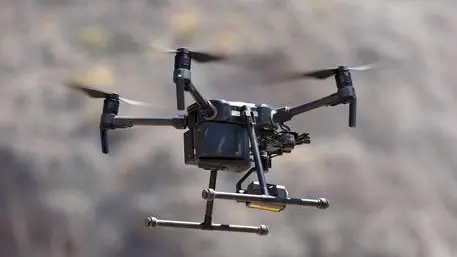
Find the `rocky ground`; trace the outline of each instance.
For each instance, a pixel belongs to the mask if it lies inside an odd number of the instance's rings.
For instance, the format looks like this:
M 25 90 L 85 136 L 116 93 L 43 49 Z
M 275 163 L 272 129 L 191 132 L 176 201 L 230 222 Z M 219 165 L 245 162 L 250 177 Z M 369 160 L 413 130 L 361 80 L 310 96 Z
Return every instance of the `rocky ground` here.
M 456 159 L 457 122 L 455 114 L 457 94 L 454 64 L 457 59 L 457 3 L 451 0 L 419 1 L 393 0 L 373 1 L 326 0 L 251 1 L 151 0 L 108 1 L 92 0 L 28 0 L 14 1 L 2 0 L 0 11 L 0 134 L 1 185 L 0 202 L 0 241 L 2 256 L 190 256 L 297 256 L 332 257 L 455 256 L 457 252 L 457 216 Z M 291 125 L 298 131 L 311 133 L 313 144 L 298 148 L 291 154 L 275 161 L 267 179 L 285 185 L 293 196 L 328 197 L 332 206 L 324 211 L 291 206 L 281 214 L 250 210 L 237 203 L 217 202 L 215 213 L 216 222 L 230 222 L 238 224 L 269 224 L 271 232 L 267 237 L 251 235 L 166 229 L 147 230 L 142 222 L 147 214 L 167 219 L 202 220 L 204 204 L 199 192 L 207 185 L 208 173 L 183 164 L 182 131 L 163 128 L 139 128 L 111 133 L 112 151 L 110 157 L 100 153 L 98 126 L 101 102 L 89 99 L 60 85 L 68 77 L 86 80 L 98 87 L 117 91 L 128 97 L 155 103 L 159 107 L 148 109 L 122 106 L 122 115 L 175 115 L 175 90 L 171 78 L 173 56 L 156 55 L 151 48 L 158 45 L 174 47 L 185 45 L 195 49 L 216 50 L 234 54 L 255 53 L 256 58 L 243 61 L 243 65 L 193 65 L 193 80 L 207 97 L 290 105 L 310 100 L 335 92 L 333 81 L 305 81 L 270 85 L 271 78 L 288 70 L 323 68 L 340 64 L 355 65 L 376 61 L 386 64 L 381 69 L 353 74 L 359 100 L 358 128 L 347 128 L 347 107 L 323 108 L 297 118 Z M 232 191 L 238 177 L 234 174 L 221 174 L 220 189 Z

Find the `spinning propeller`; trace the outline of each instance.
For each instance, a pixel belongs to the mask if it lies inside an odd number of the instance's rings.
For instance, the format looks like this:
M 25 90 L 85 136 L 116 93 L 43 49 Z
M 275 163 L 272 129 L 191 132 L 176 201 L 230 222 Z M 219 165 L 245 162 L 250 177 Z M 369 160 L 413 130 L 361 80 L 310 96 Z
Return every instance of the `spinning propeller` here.
M 356 71 L 365 71 L 374 69 L 377 66 L 373 64 L 368 64 L 370 65 L 366 65 L 354 67 L 350 67 L 340 66 L 336 68 L 319 70 L 304 72 L 299 72 L 293 73 L 285 76 L 280 80 L 284 81 L 288 81 L 308 78 L 321 79 L 326 79 L 337 74 L 339 70 L 340 72 L 341 70 Z
M 103 91 L 91 88 L 87 86 L 74 82 L 70 82 L 66 84 L 72 88 L 81 92 L 92 98 L 107 98 L 111 96 L 116 95 L 117 99 L 131 105 L 136 106 L 153 106 L 152 104 L 144 102 L 129 99 L 121 97 L 119 97 L 116 93 L 108 92 Z
M 230 59 L 230 57 L 226 55 L 207 52 L 197 51 L 192 51 L 188 49 L 185 49 L 188 53 L 191 59 L 197 62 L 201 63 L 205 63 L 221 61 Z M 178 53 L 181 48 L 175 50 L 161 47 L 153 46 L 155 52 L 171 54 L 174 54 Z

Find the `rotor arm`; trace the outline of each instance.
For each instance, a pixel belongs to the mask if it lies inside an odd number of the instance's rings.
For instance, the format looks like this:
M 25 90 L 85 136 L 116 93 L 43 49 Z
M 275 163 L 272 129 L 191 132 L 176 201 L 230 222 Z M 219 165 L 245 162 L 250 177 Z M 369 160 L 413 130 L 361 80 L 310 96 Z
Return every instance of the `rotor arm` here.
M 187 126 L 187 116 L 178 116 L 170 118 L 157 118 L 117 116 L 116 114 L 112 113 L 103 113 L 101 117 L 100 126 L 100 137 L 101 141 L 102 153 L 109 154 L 108 139 L 107 131 L 110 130 L 124 128 L 129 128 L 137 125 L 152 126 L 171 126 L 177 129 L 185 129 Z
M 187 126 L 186 116 L 178 116 L 170 118 L 160 118 L 138 117 L 116 116 L 112 117 L 112 118 L 112 124 L 114 128 L 124 128 L 141 125 L 144 126 L 171 126 L 177 129 L 185 129 Z
M 278 123 L 282 123 L 286 122 L 290 120 L 295 116 L 321 107 L 328 106 L 334 106 L 349 103 L 349 127 L 356 127 L 357 99 L 354 87 L 350 86 L 343 86 L 339 87 L 337 93 L 332 94 L 328 96 L 311 102 L 296 106 L 292 107 L 284 107 L 276 110 L 276 112 L 273 116 L 273 122 Z
M 292 107 L 285 107 L 277 110 L 273 117 L 273 121 L 277 123 L 282 123 L 290 120 L 297 115 L 324 106 L 335 106 L 341 104 L 349 104 L 349 127 L 356 127 L 357 105 L 357 99 L 355 89 L 353 86 L 352 78 L 350 72 L 350 68 L 343 66 L 341 66 L 336 69 L 326 70 L 312 73 L 314 77 L 317 74 L 324 76 L 316 78 L 325 78 L 334 75 L 337 88 L 337 93 L 328 96 L 312 102 Z
M 292 107 L 284 107 L 276 110 L 276 112 L 273 116 L 273 121 L 276 123 L 282 123 L 286 122 L 290 120 L 295 116 L 321 107 L 328 106 L 332 106 L 337 105 L 341 103 L 340 97 L 338 93 L 333 94 L 314 101 L 300 105 Z
M 216 112 L 216 108 L 212 105 L 210 101 L 206 100 L 197 89 L 192 82 L 188 82 L 190 83 L 185 84 L 184 90 L 190 93 L 196 102 L 200 109 L 203 116 L 208 117 L 213 117 L 217 114 Z

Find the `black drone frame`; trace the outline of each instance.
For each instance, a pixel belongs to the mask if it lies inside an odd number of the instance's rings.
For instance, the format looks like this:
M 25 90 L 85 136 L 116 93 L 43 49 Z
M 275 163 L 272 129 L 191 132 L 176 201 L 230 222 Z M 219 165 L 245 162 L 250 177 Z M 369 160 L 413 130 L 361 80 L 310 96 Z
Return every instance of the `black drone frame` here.
M 325 106 L 333 106 L 349 103 L 349 127 L 356 127 L 356 103 L 357 99 L 348 67 L 341 66 L 333 70 L 338 92 L 308 103 L 292 107 L 273 108 L 265 104 L 256 104 L 233 102 L 222 100 L 206 100 L 199 92 L 191 81 L 191 52 L 183 47 L 176 50 L 173 80 L 176 85 L 177 110 L 185 110 L 184 93 L 189 92 L 196 102 L 187 108 L 188 114 L 169 118 L 154 118 L 122 117 L 118 116 L 120 99 L 118 94 L 106 94 L 100 125 L 102 152 L 108 154 L 107 130 L 132 127 L 137 125 L 158 126 L 171 126 L 177 129 L 190 129 L 184 135 L 186 164 L 193 165 L 210 171 L 210 175 L 208 188 L 202 191 L 202 197 L 206 202 L 206 208 L 203 222 L 194 222 L 167 220 L 161 220 L 154 217 L 146 217 L 146 227 L 154 227 L 158 226 L 207 230 L 256 233 L 260 235 L 266 235 L 270 232 L 266 225 L 254 226 L 248 226 L 213 223 L 213 208 L 215 199 L 233 200 L 246 203 L 246 205 L 270 207 L 275 211 L 281 211 L 287 205 L 313 206 L 322 209 L 329 208 L 329 203 L 325 198 L 313 199 L 289 198 L 286 190 L 275 185 L 266 183 L 265 173 L 271 165 L 271 159 L 274 154 L 279 155 L 290 151 L 294 145 L 310 142 L 308 134 L 299 135 L 294 132 L 287 131 L 282 134 L 275 132 L 278 128 L 288 127 L 284 124 L 295 116 Z M 248 170 L 236 186 L 236 193 L 230 193 L 216 191 L 217 172 L 225 170 L 234 171 L 240 173 Z M 252 172 L 256 172 L 258 181 L 245 190 L 241 190 L 241 184 Z M 250 164 L 254 161 L 254 167 Z

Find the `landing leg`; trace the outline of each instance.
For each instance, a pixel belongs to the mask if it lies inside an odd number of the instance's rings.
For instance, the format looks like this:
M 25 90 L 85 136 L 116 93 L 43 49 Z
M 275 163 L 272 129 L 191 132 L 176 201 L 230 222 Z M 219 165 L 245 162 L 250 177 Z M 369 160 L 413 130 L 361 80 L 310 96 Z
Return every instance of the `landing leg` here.
M 242 184 L 255 170 L 255 168 L 251 168 L 251 169 L 247 171 L 245 175 L 238 181 L 236 185 L 236 189 L 235 192 L 237 193 L 241 193 L 242 188 Z
M 243 114 L 248 131 L 248 133 L 250 140 L 251 146 L 253 153 L 254 157 L 255 167 L 259 183 L 260 186 L 263 194 L 264 195 L 268 196 L 269 194 L 266 181 L 265 175 L 262 164 L 261 157 L 254 127 L 255 123 L 254 119 L 253 119 L 251 111 L 246 107 L 243 111 Z
M 206 205 L 204 221 L 203 220 L 202 226 L 209 229 L 211 227 L 212 221 L 212 215 L 213 211 L 214 201 L 207 201 Z M 209 184 L 209 188 L 215 190 L 216 186 L 217 174 L 217 170 L 212 170 L 210 174 Z

